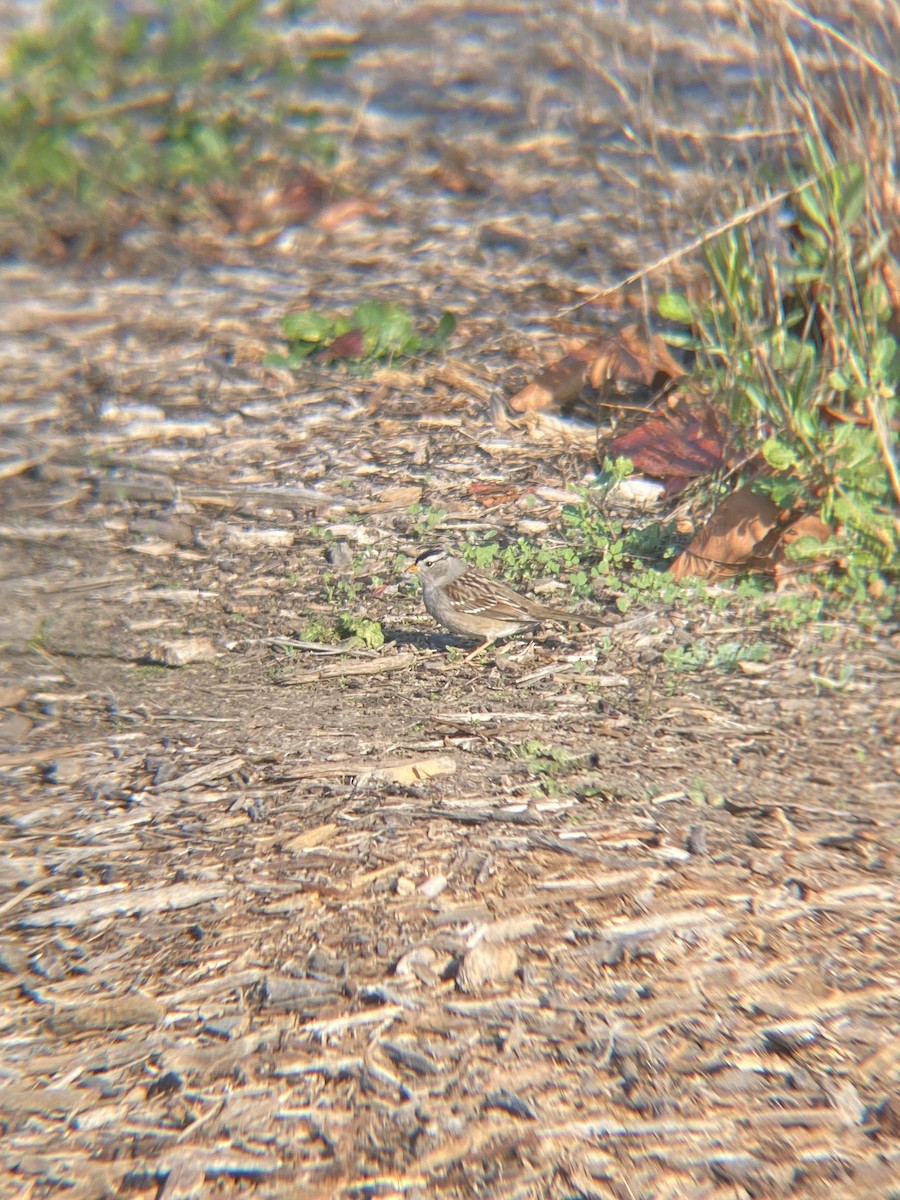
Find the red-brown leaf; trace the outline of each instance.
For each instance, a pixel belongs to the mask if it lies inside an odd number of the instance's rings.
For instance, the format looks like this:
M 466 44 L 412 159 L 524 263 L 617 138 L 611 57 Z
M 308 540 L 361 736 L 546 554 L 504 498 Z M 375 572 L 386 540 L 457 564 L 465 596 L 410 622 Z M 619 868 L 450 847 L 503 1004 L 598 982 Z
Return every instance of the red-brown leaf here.
M 363 332 L 359 329 L 354 329 L 337 337 L 327 349 L 326 354 L 327 358 L 359 358 L 365 355 L 365 341 Z
M 636 470 L 671 482 L 666 493 L 674 494 L 681 489 L 673 485 L 676 480 L 683 486 L 690 479 L 715 471 L 722 466 L 729 441 L 728 431 L 724 428 L 719 414 L 708 404 L 695 403 L 690 405 L 682 404 L 673 409 L 656 413 L 634 428 L 614 438 L 603 450 L 610 458 L 625 457 L 631 459 Z

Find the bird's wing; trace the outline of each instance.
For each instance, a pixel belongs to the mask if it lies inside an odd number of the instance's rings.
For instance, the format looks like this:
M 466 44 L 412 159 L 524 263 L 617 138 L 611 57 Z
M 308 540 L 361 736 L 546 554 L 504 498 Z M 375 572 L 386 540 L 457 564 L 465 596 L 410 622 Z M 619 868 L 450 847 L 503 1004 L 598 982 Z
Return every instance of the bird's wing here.
M 475 615 L 489 613 L 498 619 L 513 622 L 527 622 L 536 620 L 529 602 L 510 588 L 473 568 L 468 568 L 462 577 L 449 583 L 445 589 L 449 600 L 461 611 Z

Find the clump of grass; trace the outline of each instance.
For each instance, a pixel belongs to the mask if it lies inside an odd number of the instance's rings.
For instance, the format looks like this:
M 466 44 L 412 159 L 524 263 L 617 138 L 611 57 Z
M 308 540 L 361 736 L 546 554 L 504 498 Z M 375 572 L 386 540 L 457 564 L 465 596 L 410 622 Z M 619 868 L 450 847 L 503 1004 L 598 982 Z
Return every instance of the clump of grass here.
M 747 220 L 707 244 L 704 255 L 710 289 L 702 301 L 669 294 L 660 303 L 662 316 L 689 325 L 692 333 L 679 341 L 697 351 L 697 371 L 711 392 L 724 401 L 743 438 L 754 489 L 769 494 L 780 509 L 817 513 L 837 534 L 827 544 L 803 537 L 788 552 L 795 559 L 827 558 L 840 563 L 851 588 L 878 596 L 895 583 L 900 567 L 900 470 L 896 451 L 900 424 L 900 270 L 890 163 L 896 160 L 900 102 L 889 67 L 880 63 L 863 19 L 852 32 L 859 42 L 837 37 L 832 27 L 813 22 L 821 53 L 831 59 L 831 70 L 808 74 L 786 21 L 773 19 L 779 5 L 763 0 L 755 6 L 775 31 L 771 78 L 783 81 L 774 96 L 782 108 L 782 125 L 792 124 L 803 132 L 780 166 L 784 195 L 759 179 L 750 197 L 753 207 L 770 222 Z M 772 238 L 772 209 L 777 203 L 780 229 Z M 854 91 L 847 82 L 851 66 L 859 81 Z
M 63 200 L 93 211 L 112 202 L 171 217 L 202 207 L 205 190 L 213 182 L 237 182 L 254 163 L 327 157 L 331 145 L 316 133 L 317 112 L 305 99 L 304 75 L 310 63 L 295 64 L 264 0 L 165 0 L 151 7 L 113 6 L 102 0 L 50 0 L 43 21 L 10 39 L 0 71 L 0 210 L 34 215 Z

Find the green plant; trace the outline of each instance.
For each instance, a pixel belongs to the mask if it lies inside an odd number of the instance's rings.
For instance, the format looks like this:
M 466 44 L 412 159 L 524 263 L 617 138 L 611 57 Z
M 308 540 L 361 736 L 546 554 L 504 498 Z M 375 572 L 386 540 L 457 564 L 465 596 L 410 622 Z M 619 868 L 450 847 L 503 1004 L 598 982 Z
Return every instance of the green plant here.
M 772 647 L 766 643 L 760 642 L 743 643 L 739 641 L 729 641 L 721 644 L 717 647 L 711 659 L 711 665 L 715 668 L 726 671 L 736 669 L 739 663 L 766 663 L 771 659 Z
M 369 618 L 340 614 L 333 623 L 325 618 L 317 618 L 304 628 L 300 636 L 300 640 L 326 645 L 332 645 L 349 640 L 352 645 L 357 645 L 372 649 L 380 648 L 385 642 L 384 633 L 380 623 Z
M 690 802 L 696 806 L 722 806 L 723 798 L 720 793 L 711 790 L 705 780 L 701 777 L 695 775 L 690 782 L 687 789 L 687 794 Z
M 602 506 L 605 490 L 585 492 L 585 503 L 562 508 L 560 536 L 539 542 L 521 536 L 503 545 L 496 537 L 481 538 L 462 547 L 462 555 L 481 569 L 500 575 L 514 587 L 526 588 L 537 579 L 563 578 L 577 598 L 591 598 L 604 591 L 617 590 L 616 605 L 623 613 L 635 600 L 650 597 L 676 603 L 686 593 L 659 569 L 676 551 L 671 527 L 657 521 L 625 529 L 621 521 L 607 516 Z
M 134 671 L 135 676 L 138 680 L 145 681 L 150 681 L 156 679 L 168 678 L 170 674 L 170 668 L 162 664 L 142 664 L 135 666 Z
M 325 618 L 317 617 L 302 629 L 299 636 L 299 640 L 312 643 L 326 645 L 333 645 L 340 641 L 340 636 L 335 625 Z
M 330 143 L 315 132 L 317 113 L 303 97 L 304 62 L 296 66 L 283 39 L 273 32 L 271 14 L 262 0 L 162 0 L 150 7 L 116 6 L 101 0 L 50 0 L 44 21 L 14 36 L 8 44 L 0 82 L 0 208 L 11 211 L 62 198 L 95 209 L 109 201 L 170 214 L 203 207 L 211 182 L 237 182 L 263 159 L 288 163 L 330 154 Z M 264 87 L 267 101 L 260 105 L 258 95 Z
M 413 539 L 420 542 L 427 541 L 438 526 L 444 523 L 448 515 L 447 511 L 439 507 L 418 503 L 413 503 L 407 509 L 407 513 L 411 520 L 407 534 Z
M 47 649 L 47 644 L 48 636 L 53 624 L 53 620 L 51 616 L 46 616 L 41 619 L 39 624 L 28 641 L 28 646 L 39 653 L 44 653 Z
M 536 739 L 532 739 L 510 749 L 510 756 L 526 763 L 529 769 L 541 774 L 558 774 L 563 770 L 568 770 L 579 761 L 581 756 L 575 754 L 565 747 L 546 744 Z
M 443 313 L 433 333 L 427 336 L 417 333 L 412 316 L 401 306 L 367 299 L 346 316 L 320 313 L 314 310 L 305 310 L 288 313 L 281 321 L 281 332 L 288 345 L 288 353 L 268 355 L 264 364 L 271 366 L 294 368 L 301 366 L 310 355 L 318 351 L 331 357 L 366 362 L 391 361 L 429 352 L 443 345 L 455 328 L 455 317 L 449 312 Z
M 776 631 L 788 633 L 814 623 L 819 624 L 824 617 L 826 600 L 823 594 L 806 595 L 787 592 L 777 597 L 770 616 L 770 625 Z
M 793 560 L 842 558 L 849 573 L 869 583 L 873 571 L 897 572 L 900 551 L 900 480 L 891 430 L 900 424 L 900 350 L 891 328 L 892 305 L 880 266 L 887 240 L 872 203 L 870 178 L 861 162 L 838 162 L 820 137 L 806 140 L 804 169 L 795 179 L 789 242 L 780 256 L 769 249 L 750 225 L 735 227 L 706 247 L 706 266 L 713 289 L 709 298 L 693 305 L 680 293 L 660 299 L 661 315 L 692 326 L 691 338 L 674 339 L 697 350 L 699 373 L 711 392 L 723 398 L 751 456 L 760 443 L 768 471 L 754 481 L 754 489 L 769 494 L 779 508 L 813 511 L 839 535 L 825 544 L 811 537 L 800 538 L 786 553 Z
M 384 645 L 385 637 L 381 624 L 377 621 L 363 617 L 358 617 L 342 614 L 337 621 L 337 629 L 342 639 L 353 639 L 354 643 L 370 649 L 377 649 Z
M 687 646 L 680 645 L 667 648 L 663 651 L 663 660 L 671 673 L 680 673 L 696 670 L 703 667 L 709 662 L 711 654 L 709 646 L 705 642 L 698 640 Z
M 761 663 L 769 661 L 772 651 L 770 645 L 758 641 L 746 643 L 738 641 L 726 641 L 713 648 L 707 641 L 697 638 L 689 646 L 681 645 L 664 649 L 662 657 L 669 671 L 676 675 L 709 667 L 715 670 L 728 671 L 736 669 L 740 662 Z
M 362 582 L 358 579 L 339 575 L 332 571 L 325 571 L 322 575 L 323 586 L 328 600 L 331 604 L 355 602 L 360 596 L 362 589 Z
M 510 748 L 508 752 L 510 758 L 523 764 L 527 770 L 535 779 L 542 792 L 548 795 L 557 795 L 560 790 L 560 782 L 563 777 L 572 773 L 583 762 L 586 756 L 577 754 L 565 747 L 546 744 L 536 739 L 531 739 L 521 744 Z
M 613 460 L 606 456 L 602 460 L 600 471 L 591 489 L 592 494 L 599 499 L 605 499 L 635 471 L 632 461 L 628 458 L 620 456 Z

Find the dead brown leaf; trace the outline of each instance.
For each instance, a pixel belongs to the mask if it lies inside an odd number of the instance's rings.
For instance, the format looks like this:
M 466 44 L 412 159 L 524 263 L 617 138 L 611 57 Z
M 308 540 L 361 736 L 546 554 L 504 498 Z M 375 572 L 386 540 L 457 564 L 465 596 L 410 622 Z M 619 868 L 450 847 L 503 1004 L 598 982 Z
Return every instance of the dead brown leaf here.
M 715 580 L 730 577 L 745 570 L 771 570 L 773 549 L 780 531 L 779 510 L 769 498 L 754 492 L 748 484 L 724 499 L 687 548 L 675 559 L 670 568 L 671 574 L 677 579 L 693 576 Z
M 809 564 L 794 564 L 786 558 L 786 548 L 802 537 L 812 536 L 824 544 L 834 531 L 814 513 L 795 515 L 779 510 L 768 497 L 758 494 L 747 485 L 725 498 L 687 548 L 673 562 L 670 570 L 676 580 L 691 575 L 715 580 L 730 577 L 745 571 L 762 571 L 773 574 L 781 582 L 801 570 L 809 570 Z
M 469 488 L 469 496 L 484 507 L 488 508 L 515 501 L 521 496 L 521 490 L 507 484 L 485 483 L 472 483 Z
M 342 358 L 362 358 L 365 353 L 365 342 L 364 335 L 361 329 L 355 328 L 337 337 L 323 354 L 322 357 L 328 360 Z
M 590 379 L 594 387 L 598 388 L 608 381 L 634 381 L 656 389 L 663 387 L 669 381 L 680 378 L 685 370 L 676 362 L 662 338 L 658 334 L 647 340 L 636 325 L 632 324 L 622 329 L 613 337 L 601 344 L 601 351 L 591 366 Z
M 612 335 L 586 343 L 551 365 L 510 400 L 510 407 L 517 412 L 535 411 L 552 405 L 562 406 L 576 399 L 587 381 L 596 389 L 613 382 L 636 383 L 659 389 L 683 374 L 683 370 L 671 355 L 661 338 L 655 336 L 648 342 L 635 325 L 630 325 Z
M 335 231 L 341 227 L 361 218 L 374 217 L 379 215 L 380 211 L 377 205 L 360 197 L 349 197 L 334 202 L 325 206 L 319 214 L 316 220 L 316 225 L 325 232 L 330 233 Z
M 585 384 L 592 363 L 596 356 L 597 347 L 595 343 L 589 343 L 547 367 L 536 379 L 511 398 L 509 405 L 516 412 L 527 412 L 541 410 L 553 404 L 561 406 L 575 399 Z
M 262 230 L 280 230 L 287 226 L 306 224 L 324 205 L 328 192 L 328 184 L 313 171 L 307 168 L 300 168 L 293 176 L 258 193 L 237 190 L 217 183 L 210 188 L 210 197 L 216 205 L 231 221 L 236 231 L 242 234 L 248 234 Z
M 812 537 L 824 544 L 832 535 L 833 529 L 816 514 L 808 513 L 800 516 L 784 529 L 778 548 L 778 555 L 782 555 L 785 548 L 794 543 L 802 537 Z

